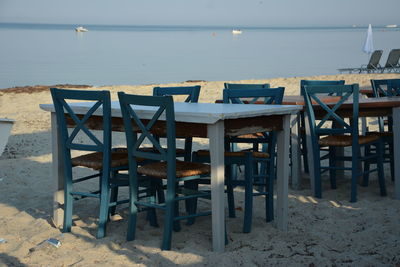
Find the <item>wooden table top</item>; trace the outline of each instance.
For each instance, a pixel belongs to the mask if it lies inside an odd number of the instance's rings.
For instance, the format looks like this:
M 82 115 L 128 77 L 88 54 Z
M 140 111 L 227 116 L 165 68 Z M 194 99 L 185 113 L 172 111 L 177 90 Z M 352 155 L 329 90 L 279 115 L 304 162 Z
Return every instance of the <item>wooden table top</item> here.
M 387 108 L 400 107 L 400 96 L 395 97 L 390 97 L 368 98 L 359 98 L 359 108 Z M 300 105 L 304 106 L 305 105 L 304 101 L 303 96 L 297 95 L 292 95 L 290 96 L 284 96 L 283 100 L 283 104 L 288 105 Z M 323 101 L 328 104 L 330 103 L 335 104 L 339 98 L 335 96 L 327 96 L 323 97 Z M 341 108 L 348 108 L 352 107 L 352 103 L 353 102 L 349 101 L 343 104 Z

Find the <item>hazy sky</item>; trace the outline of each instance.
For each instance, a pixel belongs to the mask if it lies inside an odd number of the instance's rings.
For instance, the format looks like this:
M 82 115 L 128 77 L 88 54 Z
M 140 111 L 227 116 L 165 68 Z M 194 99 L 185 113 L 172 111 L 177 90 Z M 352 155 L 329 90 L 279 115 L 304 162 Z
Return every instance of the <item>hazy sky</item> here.
M 238 26 L 326 26 L 369 25 L 400 24 L 400 0 L 0 0 L 0 22 L 20 22 L 82 24 L 109 24 L 144 25 L 215 25 Z

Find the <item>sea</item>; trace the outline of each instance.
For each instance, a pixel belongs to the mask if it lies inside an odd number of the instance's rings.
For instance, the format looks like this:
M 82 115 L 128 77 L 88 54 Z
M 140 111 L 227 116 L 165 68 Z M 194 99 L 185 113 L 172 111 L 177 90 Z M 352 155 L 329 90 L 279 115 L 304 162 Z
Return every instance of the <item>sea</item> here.
M 83 25 L 0 23 L 0 88 L 31 85 L 84 84 L 96 86 L 105 85 L 133 85 L 181 82 L 192 80 L 219 81 L 231 81 L 249 79 L 266 79 L 270 78 L 338 74 L 338 68 L 359 67 L 369 61 L 369 55 L 361 51 L 366 37 L 367 26 L 329 27 L 241 27 L 242 34 L 232 35 L 233 26 L 149 26 L 127 25 Z M 384 50 L 380 63 L 384 64 L 391 49 L 400 48 L 400 28 L 387 28 L 383 26 L 373 28 L 374 49 Z M 84 26 L 89 32 L 75 32 L 77 26 Z

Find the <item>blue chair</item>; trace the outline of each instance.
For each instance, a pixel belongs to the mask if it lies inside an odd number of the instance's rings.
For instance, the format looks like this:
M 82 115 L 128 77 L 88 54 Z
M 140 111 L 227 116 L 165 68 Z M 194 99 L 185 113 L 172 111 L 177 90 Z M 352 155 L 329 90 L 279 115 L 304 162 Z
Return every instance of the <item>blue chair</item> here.
M 229 151 L 231 142 L 236 139 L 227 137 L 225 141 L 225 154 L 226 176 L 225 181 L 227 188 L 228 204 L 230 217 L 235 217 L 235 205 L 233 188 L 237 186 L 244 186 L 245 190 L 245 204 L 244 213 L 243 232 L 248 234 L 251 230 L 253 207 L 253 196 L 264 195 L 266 200 L 265 209 L 267 222 L 273 220 L 273 187 L 275 175 L 276 143 L 276 134 L 273 130 L 272 132 L 262 133 L 259 138 L 260 142 L 268 144 L 268 148 L 267 152 L 261 152 L 249 150 L 235 151 Z M 251 103 L 262 101 L 267 104 L 281 103 L 283 98 L 284 90 L 283 86 L 278 88 L 260 89 L 249 89 L 239 90 L 225 89 L 223 92 L 223 99 L 224 103 L 242 104 L 247 102 L 249 98 L 252 98 Z M 233 164 L 240 165 L 244 165 L 245 169 L 244 176 L 244 180 L 232 179 L 229 166 Z M 193 153 L 193 161 L 206 162 L 210 161 L 209 150 L 200 150 Z M 258 175 L 255 170 L 258 163 L 263 163 L 264 169 Z M 252 193 L 255 186 L 256 186 L 257 193 Z
M 189 200 L 195 198 L 204 198 L 209 199 L 211 195 L 209 191 L 194 191 L 179 185 L 184 182 L 193 182 L 205 175 L 209 176 L 210 170 L 210 166 L 206 164 L 181 161 L 176 161 L 176 138 L 174 104 L 172 96 L 149 96 L 129 95 L 119 91 L 118 95 L 125 128 L 129 159 L 129 175 L 130 203 L 127 240 L 131 240 L 135 239 L 135 234 L 138 210 L 142 207 L 153 209 L 160 209 L 165 211 L 163 242 L 161 248 L 164 250 L 170 250 L 171 246 L 172 230 L 178 231 L 180 228 L 179 221 L 199 216 L 211 215 L 211 211 L 200 212 L 190 211 L 189 214 L 180 216 L 178 202 L 184 200 Z M 151 194 L 150 198 L 138 199 L 139 182 L 142 178 L 150 182 Z M 135 110 L 131 105 L 140 106 L 154 107 L 154 115 L 150 118 L 144 119 Z M 146 139 L 149 140 L 157 151 L 146 151 L 140 149 Z M 165 200 L 158 197 L 159 201 L 155 201 L 158 192 L 164 188 L 163 181 L 166 180 L 166 195 Z M 162 148 L 157 136 L 166 136 L 166 147 Z M 138 159 L 145 159 L 153 161 L 153 162 L 138 167 Z M 160 121 L 160 116 L 165 114 L 165 120 Z
M 300 141 L 301 149 L 300 149 L 303 160 L 304 172 L 309 173 L 308 161 L 307 154 L 308 153 L 306 141 L 305 128 L 305 119 L 304 114 L 302 111 L 300 114 Z M 300 83 L 300 95 L 304 96 L 304 86 L 308 86 L 327 85 L 344 85 L 346 81 L 342 80 L 301 80 Z M 327 94 L 331 94 L 333 93 L 329 93 Z
M 196 103 L 198 102 L 201 86 L 196 85 L 196 86 L 173 87 L 153 87 L 153 96 L 165 96 L 169 95 L 174 96 L 186 96 L 184 102 L 191 103 Z M 191 161 L 192 145 L 193 141 L 193 137 L 186 137 L 185 140 L 184 149 L 177 148 L 176 153 L 178 157 L 183 157 L 185 161 Z
M 383 149 L 382 140 L 377 136 L 359 136 L 358 125 L 359 88 L 357 84 L 352 85 L 308 86 L 304 86 L 304 98 L 309 122 L 313 156 L 314 160 L 314 176 L 315 188 L 314 195 L 320 199 L 322 196 L 322 187 L 321 174 L 326 171 L 329 171 L 331 186 L 332 190 L 336 188 L 336 170 L 351 170 L 351 193 L 350 202 L 356 202 L 357 198 L 357 179 L 364 174 L 359 171 L 360 161 L 370 161 L 373 159 L 378 167 L 372 171 L 378 171 L 380 190 L 382 196 L 386 195 L 386 190 L 383 169 L 383 160 L 382 155 Z M 351 96 L 353 101 L 350 123 L 347 123 L 340 112 L 340 108 Z M 352 157 L 338 157 L 336 154 L 336 147 L 351 147 Z M 321 94 L 335 93 L 339 100 L 332 104 L 326 104 L 321 98 Z M 360 154 L 360 146 L 376 146 L 376 153 L 367 153 L 362 157 Z M 340 167 L 336 166 L 336 161 L 351 161 L 351 167 Z M 329 159 L 329 165 L 322 166 L 321 161 L 325 159 Z M 320 150 L 324 150 L 328 153 L 321 157 Z
M 101 238 L 105 236 L 107 222 L 109 211 L 118 204 L 127 203 L 127 200 L 117 201 L 117 193 L 115 189 L 121 186 L 128 186 L 128 178 L 118 173 L 119 171 L 128 169 L 128 155 L 126 149 L 111 149 L 111 122 L 110 93 L 106 91 L 68 90 L 50 88 L 56 113 L 61 147 L 61 152 L 63 157 L 65 182 L 64 187 L 65 200 L 63 230 L 65 232 L 70 232 L 72 224 L 73 202 L 76 200 L 88 197 L 100 198 L 100 208 L 97 238 Z M 69 102 L 71 100 L 80 100 L 89 101 L 94 104 L 86 114 L 82 115 L 75 114 L 71 108 Z M 90 192 L 85 192 L 74 189 L 74 184 L 80 183 L 95 178 L 99 179 L 99 188 Z M 78 174 L 73 173 L 73 167 L 85 167 L 94 170 L 96 174 L 77 178 Z M 101 137 L 96 137 L 93 131 L 86 126 L 86 123 L 98 120 L 100 115 L 102 122 L 97 130 L 102 130 Z M 78 133 L 82 133 L 91 141 L 87 143 L 81 143 L 81 139 L 77 138 Z M 89 153 L 76 157 L 71 157 L 71 151 L 81 151 Z M 109 203 L 110 189 L 115 192 Z M 68 127 L 73 127 L 69 131 Z
M 385 152 L 384 156 L 385 162 L 390 162 L 390 168 L 392 180 L 394 180 L 394 162 L 393 133 L 393 120 L 391 116 L 389 116 L 386 121 L 383 117 L 378 117 L 378 132 L 369 132 L 366 134 L 378 135 L 382 137 L 385 144 Z M 383 97 L 400 96 L 400 79 L 382 79 L 378 80 L 374 79 L 371 79 L 371 83 L 374 97 Z M 364 185 L 367 186 L 368 184 L 368 174 L 364 178 Z M 369 165 L 366 166 L 368 169 Z
M 259 151 L 259 146 L 262 145 L 261 151 L 265 152 L 267 149 L 266 144 L 261 143 L 263 139 L 261 133 L 257 133 L 253 134 L 249 134 L 238 136 L 231 140 L 231 151 L 238 151 L 238 144 L 242 143 L 249 143 L 253 145 L 253 151 Z M 224 89 L 238 89 L 242 90 L 253 89 L 266 89 L 270 88 L 270 84 L 266 83 L 262 84 L 253 84 L 233 83 L 224 83 Z M 233 164 L 231 167 L 231 174 L 233 178 L 237 177 L 237 166 Z M 246 101 L 253 102 L 259 98 L 255 97 L 257 98 L 250 100 Z M 258 171 L 256 167 L 255 171 Z

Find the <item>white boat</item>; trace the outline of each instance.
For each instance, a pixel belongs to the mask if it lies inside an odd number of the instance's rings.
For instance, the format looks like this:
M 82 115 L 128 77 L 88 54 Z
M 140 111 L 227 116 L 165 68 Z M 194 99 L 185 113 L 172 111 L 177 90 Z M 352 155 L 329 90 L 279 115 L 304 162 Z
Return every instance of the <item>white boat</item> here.
M 398 26 L 395 24 L 389 24 L 391 25 L 387 25 L 384 27 L 389 28 L 395 28 Z
M 232 34 L 236 35 L 241 34 L 242 34 L 242 31 L 239 29 L 233 29 L 232 32 Z
M 79 32 L 85 32 L 89 31 L 85 28 L 81 26 L 78 27 L 74 29 L 76 30 L 74 31 Z
M 14 120 L 4 118 L 0 118 L 0 157 L 6 145 L 8 140 L 9 134 L 10 136 L 11 129 L 14 123 Z

